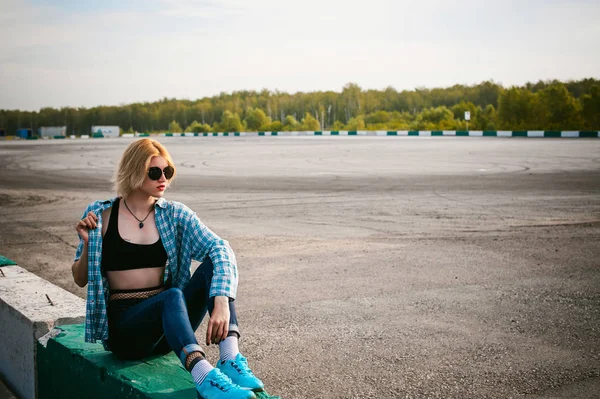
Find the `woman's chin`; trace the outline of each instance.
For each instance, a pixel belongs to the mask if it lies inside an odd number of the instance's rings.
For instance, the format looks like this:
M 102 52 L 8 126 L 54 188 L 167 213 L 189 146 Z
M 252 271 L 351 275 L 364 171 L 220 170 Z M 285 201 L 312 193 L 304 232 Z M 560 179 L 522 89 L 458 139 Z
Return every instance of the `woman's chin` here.
M 158 198 L 156 199 L 163 197 L 164 195 L 164 189 L 163 191 L 157 190 L 144 190 L 145 194 L 151 197 Z

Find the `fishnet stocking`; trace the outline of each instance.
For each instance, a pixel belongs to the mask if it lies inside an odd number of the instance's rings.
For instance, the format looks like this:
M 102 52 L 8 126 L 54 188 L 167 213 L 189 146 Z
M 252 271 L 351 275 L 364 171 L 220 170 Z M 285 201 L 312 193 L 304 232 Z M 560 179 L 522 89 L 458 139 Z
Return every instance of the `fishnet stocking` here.
M 147 291 L 133 292 L 111 293 L 109 299 L 110 301 L 114 300 L 129 299 L 146 299 L 158 294 L 164 291 L 164 286 L 156 289 Z

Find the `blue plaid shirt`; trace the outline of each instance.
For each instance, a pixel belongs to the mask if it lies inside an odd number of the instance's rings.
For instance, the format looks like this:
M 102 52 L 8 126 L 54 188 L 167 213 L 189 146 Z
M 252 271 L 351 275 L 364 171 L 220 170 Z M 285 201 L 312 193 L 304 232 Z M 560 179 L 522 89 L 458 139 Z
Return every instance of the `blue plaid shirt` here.
M 235 256 L 227 241 L 221 239 L 204 225 L 193 211 L 184 204 L 159 198 L 155 206 L 155 215 L 156 225 L 168 258 L 164 276 L 164 282 L 171 278 L 172 287 L 185 288 L 191 277 L 190 269 L 192 260 L 202 261 L 208 255 L 213 262 L 214 270 L 209 296 L 226 296 L 235 300 L 238 278 L 236 260 Z M 88 284 L 86 308 L 85 341 L 94 343 L 100 340 L 106 345 L 108 334 L 107 302 L 109 286 L 101 270 L 102 248 L 102 212 L 110 207 L 118 197 L 105 201 L 97 201 L 88 205 L 82 217 L 85 217 L 91 210 L 98 218 L 97 228 L 89 231 L 88 250 Z M 81 256 L 84 243 L 81 239 L 75 257 L 76 262 Z

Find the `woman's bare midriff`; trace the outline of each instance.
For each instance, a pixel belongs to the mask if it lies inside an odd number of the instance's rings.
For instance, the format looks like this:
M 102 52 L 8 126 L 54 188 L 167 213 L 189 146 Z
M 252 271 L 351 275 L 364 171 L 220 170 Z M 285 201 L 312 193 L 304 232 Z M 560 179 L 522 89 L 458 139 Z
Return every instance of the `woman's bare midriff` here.
M 165 267 L 154 267 L 148 268 L 117 271 L 107 271 L 106 276 L 111 289 L 120 290 L 149 288 L 162 285 L 164 276 Z

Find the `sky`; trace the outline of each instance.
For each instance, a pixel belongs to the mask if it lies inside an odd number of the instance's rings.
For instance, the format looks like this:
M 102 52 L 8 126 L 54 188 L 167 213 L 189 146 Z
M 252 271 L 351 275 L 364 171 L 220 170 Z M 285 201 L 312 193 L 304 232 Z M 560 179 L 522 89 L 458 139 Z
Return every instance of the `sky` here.
M 345 83 L 354 82 L 364 89 L 384 89 L 390 86 L 398 90 L 412 90 L 418 87 L 447 87 L 457 84 L 471 85 L 490 79 L 506 87 L 547 79 L 574 80 L 600 76 L 600 0 L 504 0 L 498 1 L 474 0 L 367 0 L 107 0 L 85 1 L 0 0 L 0 109 L 38 110 L 42 107 L 87 107 L 157 101 L 163 97 L 193 100 L 239 90 L 277 90 L 290 93 L 326 90 L 341 91 Z

